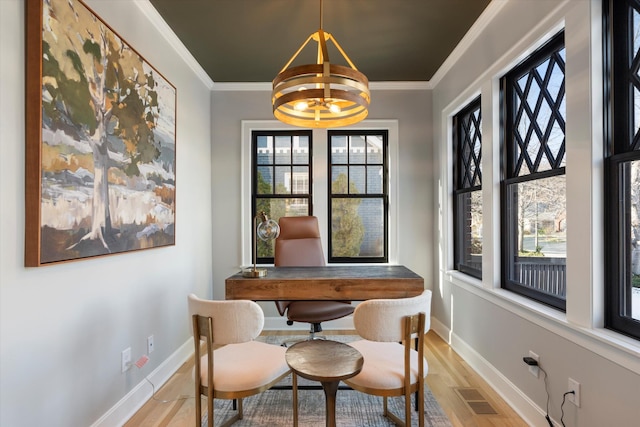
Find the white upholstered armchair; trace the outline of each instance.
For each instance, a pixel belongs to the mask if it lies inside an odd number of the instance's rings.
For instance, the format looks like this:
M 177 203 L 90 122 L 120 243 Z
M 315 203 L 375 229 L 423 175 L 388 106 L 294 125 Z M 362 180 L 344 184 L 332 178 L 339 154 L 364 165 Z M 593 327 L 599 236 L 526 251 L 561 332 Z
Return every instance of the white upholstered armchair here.
M 237 414 L 222 424 L 227 427 L 243 417 L 242 398 L 256 394 L 269 389 L 287 375 L 290 371 L 285 359 L 285 348 L 253 340 L 260 334 L 264 325 L 264 315 L 260 306 L 254 302 L 245 300 L 221 301 L 203 300 L 192 294 L 188 296 L 189 312 L 192 318 L 195 354 L 196 427 L 200 427 L 202 415 L 201 394 L 207 396 L 208 426 L 214 427 L 214 398 L 225 399 L 237 399 Z M 206 345 L 206 354 L 201 355 L 201 346 L 203 340 Z
M 381 299 L 364 301 L 357 306 L 354 313 L 354 323 L 357 333 L 364 339 L 350 344 L 364 356 L 364 364 L 360 374 L 343 381 L 357 391 L 383 397 L 383 414 L 397 425 L 411 426 L 411 394 L 415 392 L 418 403 L 419 426 L 424 427 L 424 383 L 428 369 L 427 361 L 424 357 L 424 337 L 430 326 L 431 291 L 425 290 L 422 294 L 416 297 L 400 299 Z M 388 411 L 387 398 L 393 396 L 404 396 L 405 404 L 404 420 Z M 412 347 L 413 339 L 417 340 L 417 350 Z

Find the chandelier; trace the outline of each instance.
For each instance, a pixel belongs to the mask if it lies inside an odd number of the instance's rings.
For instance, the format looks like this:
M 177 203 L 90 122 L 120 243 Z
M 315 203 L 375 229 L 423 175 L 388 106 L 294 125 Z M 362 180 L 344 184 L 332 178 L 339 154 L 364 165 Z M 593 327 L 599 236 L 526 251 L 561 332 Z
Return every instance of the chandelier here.
M 283 68 L 273 81 L 272 99 L 273 111 L 275 118 L 286 124 L 302 127 L 320 128 L 341 127 L 356 123 L 367 117 L 370 98 L 367 77 L 357 69 L 333 36 L 322 29 L 322 0 L 320 0 L 320 29 L 309 36 Z M 317 63 L 289 67 L 294 60 L 311 40 L 317 43 Z M 327 42 L 332 42 L 349 65 L 349 67 L 330 63 L 327 46 Z

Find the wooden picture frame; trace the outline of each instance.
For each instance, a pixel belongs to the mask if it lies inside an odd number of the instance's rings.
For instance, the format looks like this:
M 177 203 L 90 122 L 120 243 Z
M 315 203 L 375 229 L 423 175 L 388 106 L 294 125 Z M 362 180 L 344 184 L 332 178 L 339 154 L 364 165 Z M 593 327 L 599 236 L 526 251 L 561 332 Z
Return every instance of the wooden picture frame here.
M 26 115 L 25 266 L 31 267 L 175 244 L 176 88 L 81 0 L 30 0 L 26 2 Z

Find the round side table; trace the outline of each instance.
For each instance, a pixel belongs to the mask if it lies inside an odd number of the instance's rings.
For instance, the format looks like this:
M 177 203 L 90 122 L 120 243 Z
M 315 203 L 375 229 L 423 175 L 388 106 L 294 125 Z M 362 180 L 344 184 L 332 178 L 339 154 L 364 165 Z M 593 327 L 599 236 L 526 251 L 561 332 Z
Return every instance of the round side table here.
M 297 375 L 313 381 L 319 381 L 322 385 L 325 395 L 326 427 L 336 427 L 335 410 L 336 395 L 340 381 L 355 376 L 361 371 L 363 364 L 363 355 L 354 348 L 346 344 L 329 340 L 310 340 L 297 343 L 287 349 L 285 356 L 287 362 L 293 373 L 294 427 L 297 427 L 298 418 L 297 413 Z

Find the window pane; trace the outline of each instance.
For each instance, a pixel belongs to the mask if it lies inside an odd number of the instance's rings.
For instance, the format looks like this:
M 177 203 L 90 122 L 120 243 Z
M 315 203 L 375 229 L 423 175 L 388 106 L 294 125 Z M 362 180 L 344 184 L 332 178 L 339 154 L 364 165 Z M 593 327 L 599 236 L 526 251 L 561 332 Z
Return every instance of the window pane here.
M 276 136 L 275 141 L 275 164 L 291 164 L 291 136 Z
M 349 136 L 349 164 L 365 164 L 365 140 L 363 136 Z
M 367 164 L 383 164 L 383 146 L 382 148 L 383 141 L 381 137 L 372 135 L 366 137 L 367 143 Z
M 510 185 L 508 204 L 510 208 L 509 220 L 512 221 L 510 229 L 514 230 L 509 247 L 510 251 L 509 280 L 542 293 L 565 299 L 566 295 L 566 194 L 565 175 L 560 175 L 544 179 L 539 179 Z
M 348 162 L 347 151 L 347 136 L 343 135 L 339 135 L 335 136 L 331 136 L 331 164 L 345 164 Z
M 383 166 L 368 166 L 367 169 L 367 194 L 383 194 Z
M 291 180 L 292 178 L 291 173 L 291 169 L 288 165 L 284 167 L 280 166 L 275 167 L 276 183 L 275 194 L 291 194 Z
M 457 197 L 457 216 L 458 238 L 456 243 L 457 259 L 457 263 L 456 268 L 464 271 L 465 268 L 482 272 L 482 195 L 481 191 L 474 191 L 461 193 Z
M 333 166 L 331 169 L 331 177 L 332 181 L 331 194 L 349 194 L 347 182 L 348 178 L 348 166 Z
M 292 186 L 292 194 L 305 194 L 309 192 L 309 176 L 308 167 L 298 166 L 293 167 Z
M 378 199 L 338 198 L 333 198 L 331 208 L 332 216 L 331 220 L 332 240 L 331 257 L 349 257 L 353 258 L 364 257 L 384 257 L 384 211 L 382 200 Z
M 625 199 L 630 206 L 623 211 L 629 212 L 630 216 L 629 221 L 621 221 L 622 224 L 629 224 L 630 229 L 624 230 L 627 247 L 631 254 L 631 276 L 630 285 L 631 289 L 626 289 L 623 295 L 631 295 L 631 302 L 628 306 L 631 311 L 623 310 L 623 314 L 640 321 L 640 160 L 630 162 L 627 167 L 630 177 L 629 193 Z
M 261 166 L 257 168 L 257 194 L 273 194 L 273 179 L 274 181 L 273 173 L 273 169 L 270 167 L 265 167 Z
M 293 136 L 293 164 L 309 164 L 309 136 Z
M 273 138 L 266 136 L 257 136 L 257 164 L 273 164 Z
M 351 194 L 364 194 L 367 192 L 365 187 L 366 177 L 366 168 L 363 166 L 351 166 L 349 169 L 349 177 L 350 181 L 349 192 Z
M 515 79 L 512 85 L 513 96 L 510 115 L 512 122 L 512 141 L 514 153 L 514 163 L 513 172 L 514 176 L 523 176 L 539 172 L 565 167 L 565 121 L 566 115 L 564 61 L 564 46 L 558 49 L 551 51 L 542 63 L 525 71 L 523 76 Z

